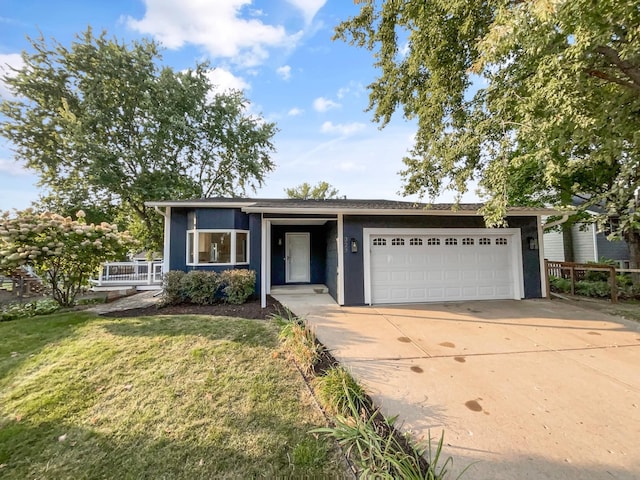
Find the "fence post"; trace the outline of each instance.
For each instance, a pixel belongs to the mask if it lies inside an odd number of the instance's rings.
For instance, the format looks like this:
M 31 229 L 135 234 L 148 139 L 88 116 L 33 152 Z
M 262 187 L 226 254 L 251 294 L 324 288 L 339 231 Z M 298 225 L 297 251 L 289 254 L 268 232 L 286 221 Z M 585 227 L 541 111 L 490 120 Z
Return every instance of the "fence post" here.
M 571 289 L 571 295 L 574 296 L 575 294 L 575 269 L 573 265 L 571 265 L 570 268 Z
M 150 285 L 152 284 L 153 276 L 153 262 L 149 261 L 148 264 L 147 271 L 148 269 L 147 276 L 147 284 Z
M 613 303 L 617 303 L 618 299 L 617 282 L 616 275 L 616 271 L 615 267 L 611 266 L 610 269 L 610 280 L 611 298 L 611 302 Z

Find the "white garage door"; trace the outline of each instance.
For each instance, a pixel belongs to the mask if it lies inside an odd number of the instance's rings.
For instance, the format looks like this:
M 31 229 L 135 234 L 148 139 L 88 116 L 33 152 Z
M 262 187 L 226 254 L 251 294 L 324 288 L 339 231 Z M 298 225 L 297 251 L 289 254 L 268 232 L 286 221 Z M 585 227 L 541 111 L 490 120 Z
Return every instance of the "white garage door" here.
M 512 229 L 501 230 L 499 234 L 494 230 L 430 230 L 396 231 L 386 229 L 367 232 L 364 239 L 369 241 L 369 268 L 365 275 L 369 277 L 368 303 L 397 303 L 520 298 L 519 237 Z

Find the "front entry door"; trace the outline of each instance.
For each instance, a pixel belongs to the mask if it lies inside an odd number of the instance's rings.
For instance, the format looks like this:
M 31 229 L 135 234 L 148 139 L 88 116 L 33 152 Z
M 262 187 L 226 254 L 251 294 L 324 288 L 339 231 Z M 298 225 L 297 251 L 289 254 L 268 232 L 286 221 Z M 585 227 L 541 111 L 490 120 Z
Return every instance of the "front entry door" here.
M 299 283 L 310 282 L 310 233 L 286 233 L 285 238 L 286 246 L 286 283 Z

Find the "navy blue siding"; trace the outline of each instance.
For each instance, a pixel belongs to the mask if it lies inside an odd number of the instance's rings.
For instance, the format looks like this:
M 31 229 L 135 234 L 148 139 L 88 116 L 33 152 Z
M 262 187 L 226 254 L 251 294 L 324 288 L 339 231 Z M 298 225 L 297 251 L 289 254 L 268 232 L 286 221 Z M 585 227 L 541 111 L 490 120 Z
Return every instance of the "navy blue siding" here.
M 186 271 L 186 235 L 188 210 L 186 209 L 173 207 L 171 211 L 170 234 L 170 253 L 169 266 L 170 270 L 179 270 Z
M 597 249 L 598 253 L 598 259 L 603 258 L 614 260 L 630 260 L 630 254 L 628 244 L 623 240 L 611 241 L 607 240 L 606 235 L 602 233 L 598 233 L 596 236 Z
M 283 226 L 277 225 L 273 225 L 271 229 L 271 285 L 282 285 L 286 283 L 285 270 L 285 234 L 294 232 L 299 233 L 310 233 L 310 282 L 313 284 L 324 284 L 326 277 L 326 226 L 295 226 L 289 225 Z
M 344 237 L 343 241 L 345 280 L 345 305 L 364 305 L 364 272 L 363 249 L 363 228 L 486 228 L 482 217 L 448 216 L 344 216 Z M 537 217 L 508 217 L 509 228 L 521 228 L 525 298 L 541 298 L 541 282 L 539 256 L 539 250 L 528 250 L 527 237 L 532 236 L 537 238 Z M 356 240 L 359 247 L 357 253 L 351 253 L 350 242 L 352 238 Z
M 325 284 L 327 287 L 330 295 L 337 301 L 338 279 L 338 253 L 336 241 L 337 237 L 337 222 L 329 222 L 326 234 L 326 251 Z
M 219 272 L 230 269 L 241 269 L 248 268 L 256 271 L 257 279 L 256 292 L 259 292 L 260 258 L 260 237 L 261 227 L 260 216 L 255 214 L 249 215 L 242 212 L 238 209 L 208 209 L 204 208 L 192 209 L 173 207 L 171 213 L 170 258 L 169 265 L 170 270 L 178 270 L 187 271 L 195 269 Z M 210 265 L 194 267 L 186 265 L 186 234 L 189 224 L 189 218 L 193 219 L 195 214 L 197 229 L 222 229 L 251 230 L 249 237 L 250 247 L 250 265 L 224 266 L 216 266 Z M 257 217 L 257 221 L 250 226 L 252 217 Z

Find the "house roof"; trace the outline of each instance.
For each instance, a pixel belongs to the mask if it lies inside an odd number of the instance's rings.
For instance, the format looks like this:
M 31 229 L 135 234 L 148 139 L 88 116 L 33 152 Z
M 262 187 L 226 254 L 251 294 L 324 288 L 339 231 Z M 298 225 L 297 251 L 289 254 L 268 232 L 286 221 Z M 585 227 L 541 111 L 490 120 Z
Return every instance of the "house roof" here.
M 324 200 L 306 199 L 272 198 L 239 198 L 214 197 L 188 200 L 164 201 L 153 201 L 144 203 L 149 207 L 238 208 L 247 213 L 293 213 L 334 214 L 338 213 L 359 214 L 388 214 L 449 215 L 453 214 L 464 215 L 479 215 L 478 211 L 483 207 L 483 203 L 435 203 L 431 204 L 414 202 L 378 199 L 328 199 Z M 546 208 L 526 207 L 508 207 L 509 215 L 547 215 L 558 214 L 555 210 Z

